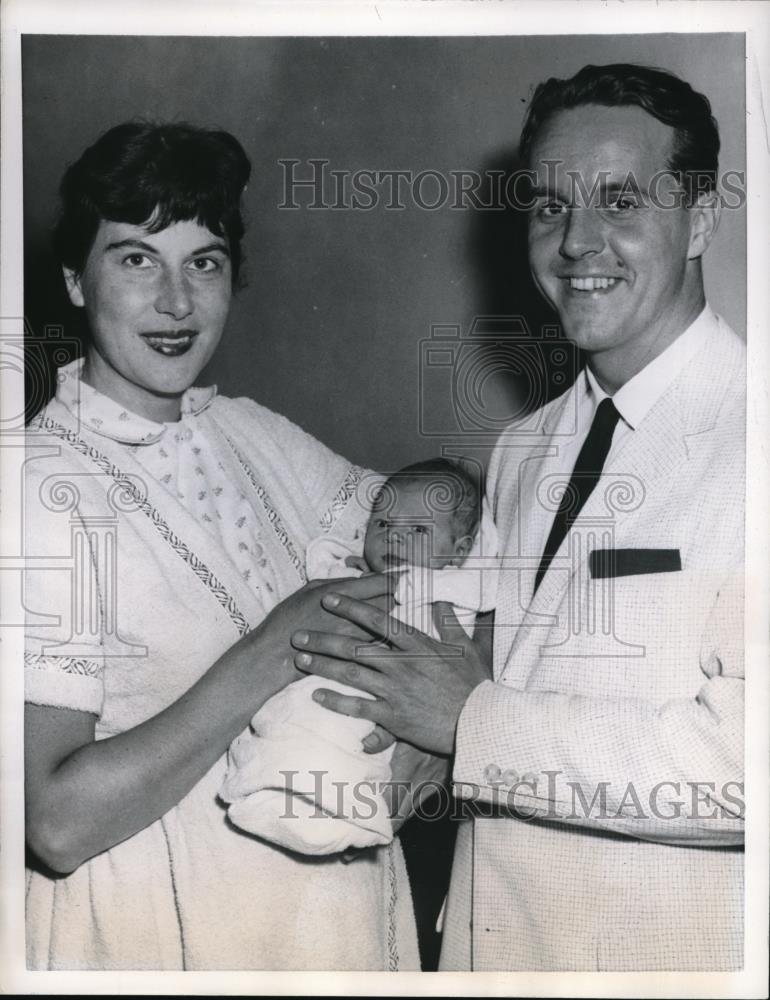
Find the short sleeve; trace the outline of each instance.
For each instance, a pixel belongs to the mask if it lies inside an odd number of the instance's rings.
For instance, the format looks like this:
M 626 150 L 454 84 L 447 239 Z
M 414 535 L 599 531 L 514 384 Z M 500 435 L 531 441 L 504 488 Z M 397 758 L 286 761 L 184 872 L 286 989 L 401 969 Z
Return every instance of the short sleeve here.
M 103 630 L 104 609 L 99 576 L 99 559 L 104 560 L 106 541 L 95 504 L 94 478 L 65 465 L 60 454 L 27 461 L 24 478 L 24 548 L 25 564 L 23 594 L 25 613 L 25 700 L 30 703 L 83 711 L 100 715 L 103 702 L 104 668 Z M 102 493 L 102 506 L 107 505 Z

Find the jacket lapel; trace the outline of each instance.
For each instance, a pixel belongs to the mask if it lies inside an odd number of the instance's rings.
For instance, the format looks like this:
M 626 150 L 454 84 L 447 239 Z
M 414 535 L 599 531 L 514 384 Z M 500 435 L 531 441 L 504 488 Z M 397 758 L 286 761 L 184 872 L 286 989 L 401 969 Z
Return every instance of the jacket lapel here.
M 724 353 L 716 325 L 695 358 L 608 460 L 600 480 L 558 550 L 536 593 L 532 595 L 534 573 L 522 598 L 530 598 L 521 627 L 517 629 L 501 675 L 522 688 L 537 659 L 531 647 L 541 648 L 549 624 L 554 624 L 566 594 L 578 575 L 585 580 L 590 551 L 589 532 L 608 539 L 611 548 L 616 537 L 629 537 L 638 518 L 648 515 L 652 505 L 666 502 L 673 483 L 688 475 L 688 463 L 699 450 L 709 446 L 726 388 L 719 360 Z M 555 512 L 544 512 L 536 493 L 544 488 L 543 477 L 558 470 L 558 460 L 552 457 L 535 464 L 522 478 L 521 503 L 530 505 L 529 512 L 520 507 L 521 531 L 529 531 L 544 544 Z M 553 433 L 564 420 L 564 411 L 544 427 L 544 433 Z M 561 483 L 569 478 L 569 472 L 558 475 Z

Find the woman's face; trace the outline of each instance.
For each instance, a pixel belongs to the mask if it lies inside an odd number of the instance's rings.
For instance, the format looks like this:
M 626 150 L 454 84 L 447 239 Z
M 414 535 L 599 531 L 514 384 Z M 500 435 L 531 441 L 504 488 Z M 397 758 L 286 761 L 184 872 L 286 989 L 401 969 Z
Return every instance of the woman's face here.
M 219 344 L 227 317 L 232 293 L 229 249 L 226 240 L 193 220 L 174 223 L 159 232 L 151 233 L 143 226 L 102 220 L 81 275 L 63 271 L 72 303 L 85 308 L 92 338 L 82 378 L 90 385 L 136 413 L 159 422 L 178 420 L 182 393 L 193 384 Z

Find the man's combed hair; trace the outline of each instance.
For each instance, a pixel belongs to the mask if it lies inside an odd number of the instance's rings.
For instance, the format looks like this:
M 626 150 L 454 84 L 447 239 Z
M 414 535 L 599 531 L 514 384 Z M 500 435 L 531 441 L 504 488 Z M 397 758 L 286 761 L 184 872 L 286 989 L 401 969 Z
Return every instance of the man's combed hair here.
M 523 161 L 529 163 L 534 141 L 546 123 L 558 112 L 586 105 L 619 106 L 636 106 L 675 130 L 672 152 L 667 166 L 678 178 L 692 201 L 699 193 L 715 190 L 717 182 L 720 141 L 717 123 L 712 114 L 708 99 L 674 74 L 646 66 L 627 64 L 611 64 L 601 66 L 587 65 L 569 79 L 550 78 L 536 88 L 523 127 L 520 143 L 520 154 Z
M 55 250 L 62 264 L 81 274 L 101 220 L 147 226 L 149 232 L 158 232 L 175 222 L 195 220 L 216 235 L 227 238 L 234 284 L 237 278 L 241 260 L 240 241 L 244 232 L 239 200 L 250 175 L 251 165 L 240 143 L 228 132 L 181 123 L 125 122 L 105 132 L 65 173 L 60 188 L 62 210 L 54 235 Z
M 389 476 L 382 488 L 381 496 L 387 501 L 389 483 L 394 490 L 404 483 L 421 485 L 425 492 L 426 509 L 440 513 L 451 511 L 455 539 L 468 535 L 474 538 L 479 527 L 481 502 L 481 484 L 458 462 L 443 458 L 434 458 L 411 464 Z

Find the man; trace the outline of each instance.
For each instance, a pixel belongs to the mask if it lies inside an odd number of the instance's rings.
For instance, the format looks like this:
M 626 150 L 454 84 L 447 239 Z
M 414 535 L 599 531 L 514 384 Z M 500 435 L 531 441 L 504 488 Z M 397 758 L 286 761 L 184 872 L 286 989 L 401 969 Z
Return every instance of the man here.
M 464 656 L 419 636 L 394 638 L 390 657 L 360 651 L 352 640 L 315 634 L 295 637 L 295 645 L 321 655 L 298 657 L 298 666 L 353 682 L 376 697 L 374 702 L 324 695 L 326 707 L 370 717 L 397 736 L 436 753 L 454 753 L 455 794 L 477 801 L 474 821 L 461 824 L 446 915 L 442 963 L 443 969 L 636 970 L 734 969 L 742 966 L 743 706 L 742 624 L 745 352 L 742 342 L 706 305 L 700 261 L 718 226 L 720 202 L 716 188 L 718 133 L 707 99 L 670 74 L 634 66 L 586 67 L 570 80 L 550 80 L 537 89 L 524 126 L 521 151 L 534 180 L 528 247 L 536 284 L 558 312 L 566 335 L 585 352 L 588 364 L 569 391 L 539 412 L 537 433 L 525 435 L 515 426 L 503 434 L 491 462 L 488 487 L 504 554 L 494 633 L 494 683 L 484 679 L 480 653 L 450 625 L 443 633 Z M 389 630 L 384 615 L 343 597 L 336 601 L 336 612 L 382 636 Z

